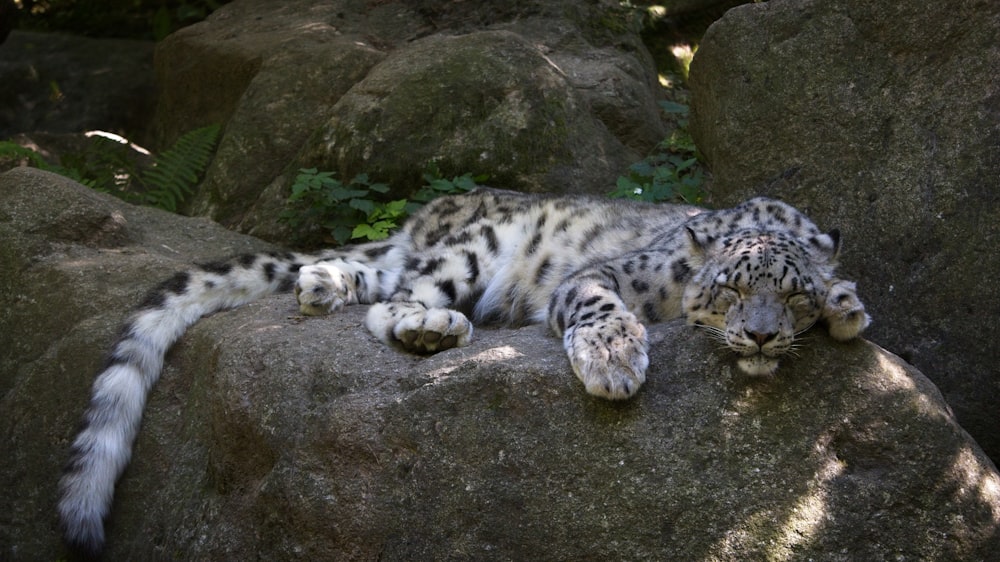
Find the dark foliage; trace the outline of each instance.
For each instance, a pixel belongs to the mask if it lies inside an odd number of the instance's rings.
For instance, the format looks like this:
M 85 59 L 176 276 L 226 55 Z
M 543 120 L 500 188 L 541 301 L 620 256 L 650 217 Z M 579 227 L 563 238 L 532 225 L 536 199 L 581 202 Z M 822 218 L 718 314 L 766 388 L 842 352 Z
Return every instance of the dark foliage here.
M 13 3 L 8 0 L 0 0 L 0 10 L 3 22 L 13 22 L 14 18 L 7 18 L 7 10 L 13 6 L 18 8 L 16 26 L 22 29 L 70 33 L 92 37 L 146 39 L 159 40 L 179 28 L 199 21 L 230 0 L 22 0 L 18 3 Z

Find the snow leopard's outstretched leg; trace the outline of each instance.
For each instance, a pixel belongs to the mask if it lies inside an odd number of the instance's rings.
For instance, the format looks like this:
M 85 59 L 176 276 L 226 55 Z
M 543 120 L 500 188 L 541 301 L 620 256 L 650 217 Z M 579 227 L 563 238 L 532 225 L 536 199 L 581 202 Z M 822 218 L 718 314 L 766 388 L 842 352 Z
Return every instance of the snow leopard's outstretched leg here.
M 304 256 L 273 253 L 238 257 L 228 261 L 205 264 L 177 274 L 154 289 L 127 320 L 102 369 L 95 379 L 90 403 L 85 413 L 81 429 L 72 445 L 71 457 L 59 485 L 61 495 L 58 506 L 64 537 L 72 548 L 94 556 L 102 550 L 104 542 L 104 520 L 110 509 L 116 480 L 127 465 L 149 391 L 160 375 L 165 353 L 187 328 L 205 314 L 243 304 L 271 293 L 291 290 Z
M 619 284 L 614 273 L 596 268 L 577 273 L 561 284 L 552 295 L 549 310 L 549 326 L 556 334 L 561 336 L 573 370 L 590 394 L 610 399 L 624 399 L 633 396 L 645 381 L 645 372 L 648 365 L 648 344 L 645 328 L 634 314 L 629 311 L 619 292 Z
M 646 331 L 643 322 L 656 322 L 680 316 L 682 289 L 689 276 L 690 269 L 684 254 L 670 250 L 642 249 L 600 262 L 576 272 L 561 282 L 549 299 L 548 322 L 551 329 L 563 338 L 564 346 L 573 369 L 590 394 L 611 399 L 626 399 L 635 394 L 644 382 L 648 364 Z

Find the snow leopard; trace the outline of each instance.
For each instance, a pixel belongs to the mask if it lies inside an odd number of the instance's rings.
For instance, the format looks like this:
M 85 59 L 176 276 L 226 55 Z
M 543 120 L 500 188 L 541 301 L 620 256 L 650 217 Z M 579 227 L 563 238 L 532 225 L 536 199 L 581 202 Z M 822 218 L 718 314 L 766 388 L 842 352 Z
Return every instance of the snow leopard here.
M 853 284 L 834 275 L 841 241 L 837 230 L 823 232 L 800 211 L 776 199 L 756 198 L 730 209 L 708 210 L 689 205 L 657 204 L 583 196 L 532 195 L 480 187 L 469 193 L 439 198 L 424 206 L 387 239 L 309 254 L 278 251 L 195 265 L 156 286 L 128 317 L 93 385 L 92 395 L 60 484 L 59 514 L 65 540 L 76 550 L 96 555 L 104 546 L 104 522 L 110 510 L 116 482 L 129 461 L 148 394 L 158 378 L 168 349 L 199 317 L 277 292 L 294 291 L 300 313 L 320 317 L 354 304 L 370 305 L 364 324 L 376 339 L 407 352 L 429 354 L 469 344 L 474 325 L 546 323 L 565 348 L 569 365 L 587 393 L 610 400 L 628 399 L 640 391 L 649 364 L 645 325 L 682 316 L 726 345 L 740 370 L 752 376 L 769 376 L 795 347 L 800 334 L 820 322 L 837 341 L 857 337 L 871 322 Z

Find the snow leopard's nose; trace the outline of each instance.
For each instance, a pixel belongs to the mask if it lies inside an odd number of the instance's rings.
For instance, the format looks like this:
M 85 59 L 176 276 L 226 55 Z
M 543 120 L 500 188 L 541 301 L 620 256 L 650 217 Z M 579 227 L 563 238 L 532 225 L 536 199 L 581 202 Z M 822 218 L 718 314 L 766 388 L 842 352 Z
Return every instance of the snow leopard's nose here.
M 756 342 L 758 346 L 763 347 L 767 343 L 775 339 L 779 333 L 775 332 L 763 332 L 747 330 L 743 330 L 746 337 Z

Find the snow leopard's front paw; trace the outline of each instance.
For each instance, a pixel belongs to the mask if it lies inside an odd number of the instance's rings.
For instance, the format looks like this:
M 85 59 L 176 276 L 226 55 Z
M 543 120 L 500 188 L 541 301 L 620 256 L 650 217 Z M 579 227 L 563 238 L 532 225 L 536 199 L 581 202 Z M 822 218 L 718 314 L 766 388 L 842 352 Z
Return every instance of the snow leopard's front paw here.
M 457 311 L 441 308 L 428 309 L 417 303 L 388 302 L 375 304 L 370 308 L 366 320 L 366 328 L 382 341 L 391 345 L 397 345 L 412 353 L 433 353 L 456 347 L 468 346 L 473 330 L 472 324 L 465 315 Z
M 331 264 L 320 264 L 301 267 L 294 291 L 299 304 L 300 312 L 305 315 L 316 316 L 328 314 L 338 310 L 349 304 L 357 303 L 354 281 L 352 276 Z
M 569 327 L 564 335 L 564 343 L 572 368 L 590 394 L 609 399 L 627 399 L 634 395 L 645 381 L 645 372 L 649 362 L 647 353 L 648 345 L 644 326 L 630 312 L 619 315 L 614 315 L 594 325 Z
M 838 280 L 831 285 L 823 311 L 823 316 L 826 321 L 830 335 L 837 340 L 845 341 L 857 337 L 863 330 L 869 326 L 871 319 L 857 295 L 855 282 Z

